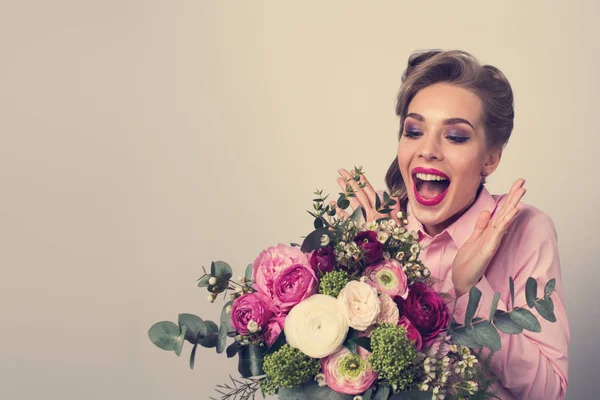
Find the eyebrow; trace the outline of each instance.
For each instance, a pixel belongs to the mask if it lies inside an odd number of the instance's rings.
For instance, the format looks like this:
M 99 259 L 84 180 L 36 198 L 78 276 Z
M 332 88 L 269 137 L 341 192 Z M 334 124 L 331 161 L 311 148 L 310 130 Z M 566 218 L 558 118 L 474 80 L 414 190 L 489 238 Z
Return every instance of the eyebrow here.
M 474 126 L 467 120 L 462 118 L 450 118 L 448 119 L 444 119 L 442 122 L 443 125 L 449 125 L 458 124 L 462 123 L 467 124 L 474 130 L 475 130 Z M 405 117 L 411 117 L 416 119 L 421 122 L 425 122 L 425 118 L 421 115 L 417 113 L 410 113 Z

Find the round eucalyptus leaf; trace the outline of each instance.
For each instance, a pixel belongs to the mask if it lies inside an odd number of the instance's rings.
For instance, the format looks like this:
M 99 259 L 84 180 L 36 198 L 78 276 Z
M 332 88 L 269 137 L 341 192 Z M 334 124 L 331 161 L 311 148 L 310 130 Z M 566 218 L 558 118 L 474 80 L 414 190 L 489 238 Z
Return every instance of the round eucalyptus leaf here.
M 187 329 L 187 328 L 186 324 L 181 328 L 181 332 L 179 336 L 177 337 L 174 348 L 174 351 L 177 356 L 180 356 L 184 342 L 185 342 L 185 337 Z
M 510 314 L 511 320 L 524 329 L 534 332 L 541 332 L 541 326 L 539 322 L 535 316 L 528 310 L 524 308 L 520 308 L 518 309 L 514 309 Z
M 222 261 L 215 261 L 211 263 L 211 275 L 217 278 L 226 276 L 227 274 L 230 278 L 232 275 L 232 270 L 231 266 L 227 263 Z
M 148 331 L 148 335 L 151 341 L 158 347 L 162 349 L 167 351 L 171 351 L 175 349 L 176 343 L 178 338 L 180 334 L 180 329 L 177 325 L 172 322 L 168 321 L 162 321 L 154 324 Z
M 215 347 L 218 345 L 219 335 L 219 329 L 217 325 L 212 321 L 205 321 L 206 333 L 204 336 L 199 337 L 198 343 L 204 347 L 209 348 Z
M 182 313 L 184 314 L 179 314 L 178 321 L 179 327 L 181 328 L 185 325 L 187 328 L 186 337 L 184 338 L 193 344 L 197 342 L 198 336 L 206 336 L 207 332 L 206 329 L 206 325 L 204 321 L 196 315 Z

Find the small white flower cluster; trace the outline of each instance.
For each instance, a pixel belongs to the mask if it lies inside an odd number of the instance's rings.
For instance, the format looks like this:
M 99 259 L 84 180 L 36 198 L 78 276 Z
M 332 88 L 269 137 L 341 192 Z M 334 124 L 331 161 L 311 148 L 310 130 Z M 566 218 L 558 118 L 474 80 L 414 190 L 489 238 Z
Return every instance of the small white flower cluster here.
M 428 391 L 432 386 L 432 393 L 433 391 L 432 399 L 444 400 L 446 395 L 445 388 L 446 384 L 451 374 L 450 357 L 445 356 L 441 359 L 437 359 L 433 357 L 426 357 L 423 361 L 423 366 L 425 374 L 425 378 L 418 388 L 423 391 Z
M 337 243 L 335 251 L 336 253 L 336 258 L 339 263 L 342 264 L 351 260 L 358 260 L 361 256 L 363 251 L 360 248 L 357 243 L 353 242 L 347 242 L 341 241 Z
M 318 373 L 314 378 L 320 388 L 326 386 L 326 375 L 322 373 Z
M 464 377 L 466 373 L 467 369 L 473 369 L 478 361 L 476 357 L 472 354 L 469 348 L 465 346 L 460 346 L 457 352 L 462 359 L 455 363 L 454 371 L 456 374 Z

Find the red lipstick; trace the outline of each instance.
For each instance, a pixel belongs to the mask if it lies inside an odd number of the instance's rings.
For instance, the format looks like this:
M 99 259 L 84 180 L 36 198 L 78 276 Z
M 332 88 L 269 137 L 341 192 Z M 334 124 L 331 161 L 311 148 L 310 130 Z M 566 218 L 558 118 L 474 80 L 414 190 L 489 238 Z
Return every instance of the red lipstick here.
M 418 173 L 430 174 L 440 176 L 450 181 L 449 177 L 441 171 L 431 168 L 417 167 L 412 170 L 413 188 L 416 200 L 421 204 L 425 206 L 434 206 L 440 203 L 445 197 L 448 191 L 449 186 L 441 193 L 435 197 L 431 198 L 424 198 L 419 194 L 415 180 L 415 175 Z

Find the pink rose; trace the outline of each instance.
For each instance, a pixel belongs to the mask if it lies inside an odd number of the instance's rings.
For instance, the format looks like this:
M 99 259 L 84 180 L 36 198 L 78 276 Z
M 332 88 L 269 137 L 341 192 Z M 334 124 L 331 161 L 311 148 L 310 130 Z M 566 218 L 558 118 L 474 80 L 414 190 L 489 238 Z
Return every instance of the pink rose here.
M 406 336 L 410 339 L 415 343 L 416 350 L 418 351 L 422 349 L 422 337 L 418 330 L 417 330 L 407 318 L 403 316 L 396 325 L 405 327 L 407 331 Z
M 276 340 L 279 336 L 282 330 L 282 326 L 280 324 L 276 319 L 272 319 L 267 325 L 264 331 L 264 336 L 263 336 L 267 346 L 271 346 Z
M 420 282 L 416 282 L 410 287 L 406 300 L 399 296 L 394 297 L 394 300 L 397 304 L 401 315 L 406 317 L 414 326 L 418 330 L 422 337 L 422 346 L 427 347 L 431 344 L 441 331 L 447 327 L 450 316 L 449 311 L 442 298 L 432 289 L 427 284 Z
M 347 348 L 342 346 L 339 350 L 328 356 L 321 359 L 321 368 L 325 376 L 327 386 L 336 391 L 341 393 L 354 395 L 363 393 L 374 383 L 378 376 L 376 372 L 372 370 L 368 358 L 368 352 L 363 350 L 359 347 L 356 355 L 353 355 Z
M 377 321 L 379 324 L 388 323 L 396 325 L 400 319 L 398 307 L 392 298 L 386 294 L 380 294 L 379 297 L 381 311 L 380 312 Z
M 297 247 L 288 246 L 284 244 L 277 244 L 276 246 L 272 246 L 262 251 L 253 263 L 253 272 L 254 288 L 273 299 L 272 289 L 273 283 L 276 277 L 286 268 L 294 264 L 308 264 L 308 260 L 305 254 Z
M 364 273 L 367 278 L 365 282 L 377 289 L 380 293 L 384 293 L 391 297 L 400 296 L 404 295 L 407 289 L 407 278 L 402 269 L 402 264 L 393 258 L 388 260 L 384 260 L 367 268 Z
M 450 352 L 452 344 L 448 342 L 450 339 L 450 336 L 444 337 L 440 337 L 436 338 L 432 344 L 427 348 L 422 351 L 429 357 L 435 357 L 441 359 L 447 355 Z
M 306 298 L 311 296 L 317 292 L 318 282 L 316 275 L 310 266 L 302 264 L 293 264 L 280 272 L 276 277 L 273 283 L 272 290 L 274 304 L 277 308 L 280 314 L 285 314 L 294 306 Z
M 274 314 L 271 307 L 269 298 L 260 292 L 256 292 L 243 295 L 234 300 L 231 311 L 231 319 L 232 325 L 239 334 L 246 335 L 257 332 L 265 327 Z M 250 331 L 253 327 L 257 327 L 255 332 Z M 250 326 L 249 331 L 249 323 L 253 322 Z
M 376 232 L 369 230 L 358 233 L 355 238 L 354 241 L 358 246 L 361 250 L 365 251 L 365 260 L 367 264 L 370 264 L 381 259 L 383 255 L 383 244 L 378 241 Z
M 316 273 L 322 273 L 322 274 L 333 271 L 335 267 L 336 260 L 334 251 L 330 246 L 326 246 L 313 251 L 310 257 L 310 264 L 313 269 Z

